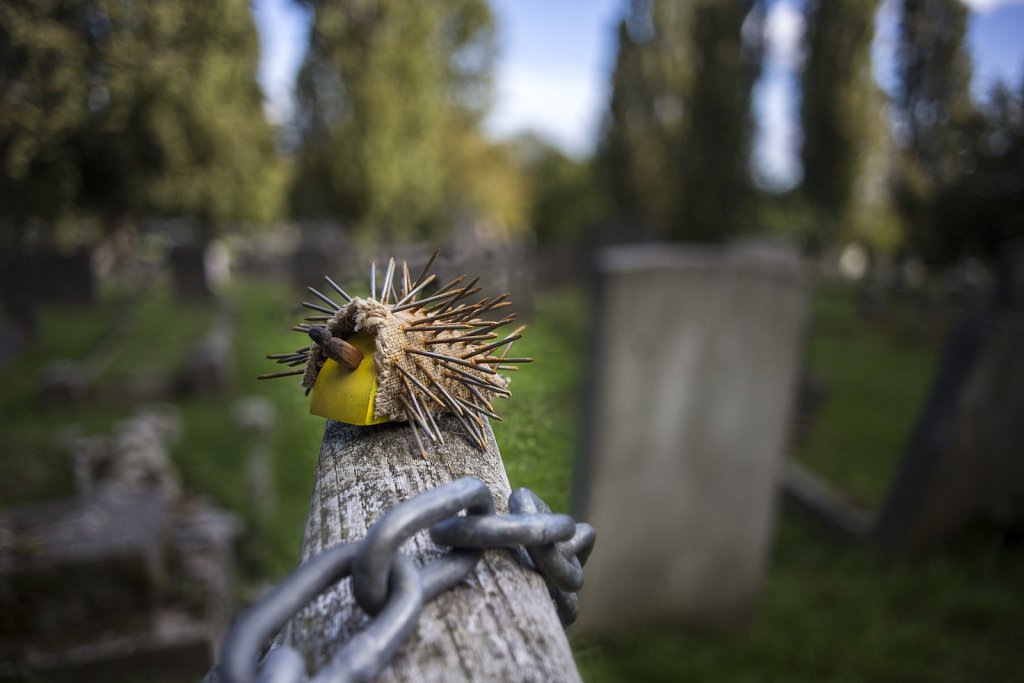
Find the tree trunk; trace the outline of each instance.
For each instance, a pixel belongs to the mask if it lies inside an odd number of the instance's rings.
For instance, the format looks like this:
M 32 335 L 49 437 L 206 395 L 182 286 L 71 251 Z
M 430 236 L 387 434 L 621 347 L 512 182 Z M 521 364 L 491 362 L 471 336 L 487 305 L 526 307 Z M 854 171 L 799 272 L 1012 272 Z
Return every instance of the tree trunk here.
M 522 568 L 508 550 L 488 551 L 469 578 L 424 606 L 415 634 L 400 648 L 391 665 L 381 674 L 380 681 L 580 681 L 565 634 L 544 583 L 538 574 Z M 457 423 L 450 416 L 439 420 L 446 444 L 432 449 L 428 460 L 418 457 L 407 425 L 391 423 L 361 428 L 328 420 L 323 439 L 302 551 L 303 560 L 335 545 L 364 538 L 369 526 L 387 511 L 417 494 L 467 475 L 479 478 L 492 490 L 498 513 L 506 513 L 510 487 L 494 438 L 488 426 L 489 448 L 482 454 L 462 437 Z M 318 672 L 339 647 L 367 624 L 367 616 L 355 604 L 348 581 L 341 581 L 302 612 L 291 623 L 287 638 L 306 658 L 307 671 Z M 401 547 L 419 565 L 443 552 L 422 531 Z

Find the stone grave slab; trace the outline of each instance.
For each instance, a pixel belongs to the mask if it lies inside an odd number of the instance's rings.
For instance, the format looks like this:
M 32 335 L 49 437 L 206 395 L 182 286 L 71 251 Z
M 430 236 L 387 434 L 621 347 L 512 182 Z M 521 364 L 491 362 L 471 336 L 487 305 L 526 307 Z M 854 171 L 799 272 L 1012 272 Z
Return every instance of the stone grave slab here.
M 601 542 L 587 565 L 587 584 L 581 595 L 580 632 L 607 632 L 656 619 L 725 624 L 745 620 L 756 600 L 772 535 L 777 487 L 794 401 L 807 303 L 807 279 L 797 252 L 781 247 L 743 247 L 721 248 L 652 244 L 606 249 L 598 254 L 597 298 L 589 383 L 584 400 L 583 437 L 575 474 L 572 514 L 598 528 Z

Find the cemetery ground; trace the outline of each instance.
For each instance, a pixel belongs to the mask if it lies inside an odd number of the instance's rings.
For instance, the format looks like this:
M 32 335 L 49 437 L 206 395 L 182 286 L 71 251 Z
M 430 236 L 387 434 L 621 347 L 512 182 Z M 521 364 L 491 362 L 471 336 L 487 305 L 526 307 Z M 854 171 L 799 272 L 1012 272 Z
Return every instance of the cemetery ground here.
M 42 310 L 38 339 L 0 373 L 0 502 L 8 507 L 72 494 L 71 458 L 62 433 L 73 425 L 89 433 L 102 433 L 141 407 L 139 386 L 174 373 L 224 305 L 234 321 L 235 383 L 223 393 L 167 396 L 179 412 L 182 431 L 171 452 L 187 490 L 205 495 L 237 515 L 245 528 L 238 544 L 240 601 L 254 600 L 261 590 L 295 566 L 324 422 L 310 415 L 296 379 L 257 383 L 254 376 L 269 370 L 263 355 L 304 345 L 301 336 L 287 329 L 296 316 L 296 286 L 251 279 L 235 281 L 217 304 L 178 305 L 159 280 L 139 296 L 110 292 L 94 310 L 49 306 Z M 749 629 L 738 633 L 703 633 L 666 623 L 610 639 L 573 642 L 583 678 L 590 681 L 765 680 L 937 681 L 1010 680 L 1021 676 L 1020 654 L 1024 646 L 1024 549 L 989 529 L 977 529 L 956 545 L 915 563 L 887 563 L 866 547 L 833 539 L 783 505 L 760 608 Z M 866 507 L 877 507 L 882 501 L 926 392 L 945 326 L 907 306 L 869 319 L 860 314 L 852 288 L 825 284 L 816 289 L 807 351 L 811 372 L 826 388 L 826 399 L 796 449 L 797 458 Z M 501 407 L 505 421 L 493 425 L 513 486 L 528 486 L 560 512 L 568 509 L 578 401 L 587 345 L 587 302 L 580 291 L 566 289 L 539 295 L 535 317 L 517 350 L 538 360 L 512 376 L 513 399 Z M 270 450 L 270 490 L 254 488 L 246 469 L 254 442 L 235 418 L 240 399 L 260 395 L 272 403 L 278 416 L 263 438 Z M 108 346 L 105 363 L 94 363 L 93 393 L 70 403 L 41 399 L 40 376 L 56 357 L 89 364 L 101 343 Z M 600 528 L 596 552 L 615 552 L 600 544 Z

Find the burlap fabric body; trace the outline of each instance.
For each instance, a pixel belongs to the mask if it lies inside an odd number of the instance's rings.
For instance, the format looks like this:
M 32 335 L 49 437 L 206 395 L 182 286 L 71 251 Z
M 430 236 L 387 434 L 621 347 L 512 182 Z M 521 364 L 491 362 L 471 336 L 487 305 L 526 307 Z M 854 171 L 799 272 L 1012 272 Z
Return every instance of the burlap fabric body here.
M 457 358 L 464 356 L 472 348 L 462 344 L 424 344 L 429 340 L 442 339 L 453 335 L 445 332 L 406 332 L 405 328 L 424 314 L 409 311 L 393 312 L 391 306 L 374 299 L 355 298 L 335 313 L 325 325 L 333 336 L 345 339 L 358 332 L 367 332 L 375 337 L 374 361 L 377 369 L 378 389 L 375 399 L 374 417 L 385 417 L 394 421 L 407 420 L 406 409 L 399 395 L 412 402 L 398 365 L 436 393 L 433 381 L 439 382 L 452 396 L 468 400 L 473 398 L 465 385 L 447 376 L 450 372 L 442 361 L 408 352 L 413 349 L 427 351 Z M 310 358 L 301 384 L 308 389 L 312 387 L 327 357 L 316 342 L 311 345 Z M 507 378 L 467 368 L 460 368 L 504 389 L 508 383 Z M 435 415 L 445 411 L 441 405 L 424 397 L 419 391 L 419 406 Z M 478 389 L 488 399 L 494 394 L 483 388 Z

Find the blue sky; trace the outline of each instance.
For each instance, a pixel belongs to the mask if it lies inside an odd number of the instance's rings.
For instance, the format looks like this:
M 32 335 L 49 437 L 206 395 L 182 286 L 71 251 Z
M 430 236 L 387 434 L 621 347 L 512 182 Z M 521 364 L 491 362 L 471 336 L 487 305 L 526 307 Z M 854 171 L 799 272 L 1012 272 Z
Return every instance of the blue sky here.
M 614 65 L 616 27 L 627 0 L 490 0 L 498 25 L 499 54 L 494 107 L 486 122 L 486 131 L 497 140 L 525 129 L 537 131 L 571 154 L 581 156 L 593 151 L 607 100 L 610 72 Z M 802 0 L 772 0 L 769 19 L 771 54 L 755 97 L 760 127 L 754 162 L 761 175 L 779 187 L 791 184 L 800 176 L 794 153 L 798 132 L 793 115 L 796 110 L 794 69 L 798 66 Z M 278 121 L 285 120 L 292 110 L 291 89 L 307 44 L 309 13 L 293 0 L 254 0 L 252 5 L 262 47 L 259 77 L 266 95 L 268 111 Z M 1024 0 L 968 0 L 973 12 L 968 35 L 976 71 L 975 91 L 984 92 L 993 79 L 1001 76 L 1019 83 L 1024 65 Z M 885 37 L 894 19 L 897 0 L 884 0 L 878 24 L 880 39 L 875 51 L 881 64 L 886 57 Z

